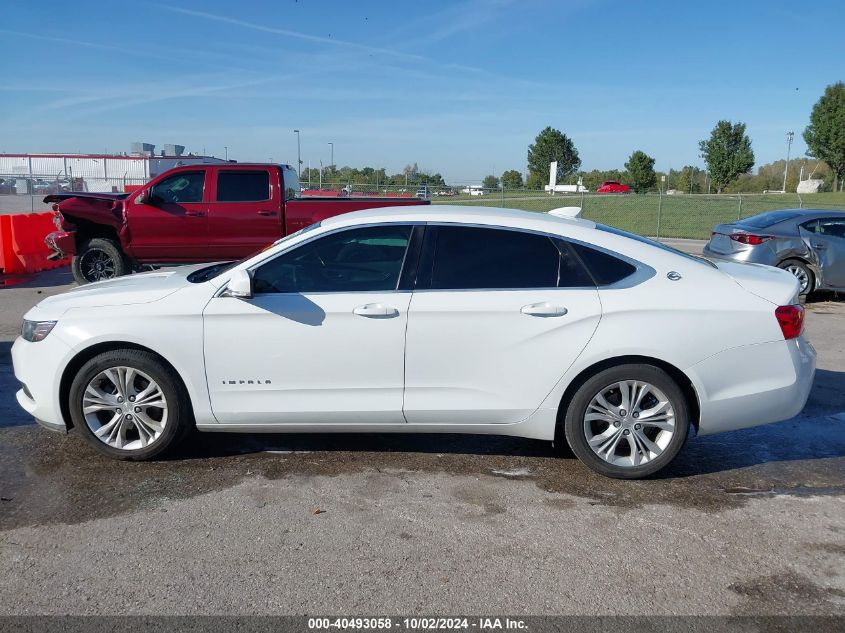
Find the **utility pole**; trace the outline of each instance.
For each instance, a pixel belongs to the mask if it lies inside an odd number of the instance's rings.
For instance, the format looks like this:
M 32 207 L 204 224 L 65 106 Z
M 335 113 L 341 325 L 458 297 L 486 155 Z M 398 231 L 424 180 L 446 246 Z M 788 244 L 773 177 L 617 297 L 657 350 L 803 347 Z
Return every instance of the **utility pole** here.
M 228 161 L 228 146 L 224 146 L 225 158 L 226 161 Z
M 786 193 L 787 178 L 789 162 L 791 146 L 793 140 L 794 134 L 793 130 L 792 131 L 787 132 L 787 153 L 784 174 L 783 186 L 782 189 L 783 193 Z
M 331 165 L 333 169 L 334 169 L 335 162 L 334 164 L 333 152 L 334 146 L 333 142 L 332 142 L 327 143 L 331 146 Z
M 310 160 L 309 158 L 308 169 L 308 188 L 311 189 L 311 165 Z
M 300 132 L 297 128 L 294 131 L 297 137 L 297 151 L 298 165 L 297 169 L 298 177 L 301 178 L 301 168 L 302 164 L 300 152 Z

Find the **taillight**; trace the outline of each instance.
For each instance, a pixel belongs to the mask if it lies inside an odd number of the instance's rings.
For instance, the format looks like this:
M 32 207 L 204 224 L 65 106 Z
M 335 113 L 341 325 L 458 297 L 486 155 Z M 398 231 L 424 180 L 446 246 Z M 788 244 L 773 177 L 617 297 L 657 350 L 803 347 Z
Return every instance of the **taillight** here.
M 796 338 L 801 334 L 803 330 L 805 309 L 800 305 L 778 306 L 775 311 L 775 316 L 781 328 L 785 340 Z
M 753 245 L 757 245 L 774 238 L 771 236 L 761 236 L 750 234 L 736 233 L 738 234 L 730 234 L 730 239 L 743 244 Z

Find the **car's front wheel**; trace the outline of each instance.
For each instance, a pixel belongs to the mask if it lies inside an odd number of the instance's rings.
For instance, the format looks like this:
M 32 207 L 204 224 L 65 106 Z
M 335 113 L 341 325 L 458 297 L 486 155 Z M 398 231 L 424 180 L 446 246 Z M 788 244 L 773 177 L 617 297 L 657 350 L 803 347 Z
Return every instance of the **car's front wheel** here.
M 104 238 L 93 238 L 83 244 L 72 261 L 72 272 L 77 283 L 81 285 L 125 275 L 129 272 L 129 268 L 121 250 L 112 240 Z
M 74 425 L 95 448 L 113 458 L 136 461 L 155 458 L 174 447 L 192 426 L 192 418 L 187 395 L 178 375 L 155 355 L 141 350 L 127 349 L 105 352 L 96 356 L 83 365 L 72 383 L 69 394 L 69 410 Z
M 798 281 L 800 286 L 799 293 L 800 296 L 806 296 L 814 289 L 815 281 L 813 273 L 805 263 L 799 260 L 792 259 L 779 263 L 778 267 L 791 273 Z
M 603 370 L 585 381 L 573 396 L 566 412 L 564 430 L 568 444 L 579 459 L 592 469 L 606 476 L 624 479 L 634 479 L 650 476 L 668 465 L 680 451 L 687 438 L 690 422 L 685 397 L 675 381 L 662 369 L 648 364 L 625 364 Z

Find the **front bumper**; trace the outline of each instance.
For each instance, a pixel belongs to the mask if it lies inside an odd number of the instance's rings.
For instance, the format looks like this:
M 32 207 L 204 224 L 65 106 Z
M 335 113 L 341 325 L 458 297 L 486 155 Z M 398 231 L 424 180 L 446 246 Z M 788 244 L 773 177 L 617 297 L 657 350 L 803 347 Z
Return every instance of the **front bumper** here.
M 60 372 L 56 368 L 64 366 L 65 359 L 71 352 L 70 347 L 53 334 L 36 343 L 29 342 L 18 336 L 12 347 L 12 360 L 15 378 L 27 388 L 22 388 L 16 394 L 16 399 L 23 409 L 44 427 L 57 431 L 67 431 L 67 425 L 62 414 L 59 399 L 59 390 Z
M 56 231 L 47 235 L 45 239 L 45 244 L 54 252 L 47 258 L 52 259 L 60 259 L 76 255 L 76 239 L 74 231 Z
M 777 422 L 794 417 L 804 408 L 813 384 L 817 353 L 804 335 L 795 339 L 745 346 L 726 350 L 694 365 L 686 371 L 697 388 L 700 402 L 700 417 L 699 436 Z

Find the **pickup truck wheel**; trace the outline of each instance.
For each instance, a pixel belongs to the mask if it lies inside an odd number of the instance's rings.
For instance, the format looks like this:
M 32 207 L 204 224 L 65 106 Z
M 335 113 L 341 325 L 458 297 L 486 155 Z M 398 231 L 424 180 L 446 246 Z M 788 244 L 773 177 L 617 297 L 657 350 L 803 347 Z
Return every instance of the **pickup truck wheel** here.
M 81 285 L 125 275 L 130 271 L 125 259 L 118 246 L 111 240 L 104 238 L 94 238 L 83 243 L 77 254 L 72 261 L 72 270 L 74 278 Z
M 101 353 L 85 363 L 76 375 L 69 392 L 69 411 L 74 424 L 88 442 L 101 452 L 115 459 L 134 461 L 153 459 L 176 446 L 193 426 L 193 418 L 187 393 L 179 376 L 157 356 L 149 352 L 133 349 L 124 349 Z

